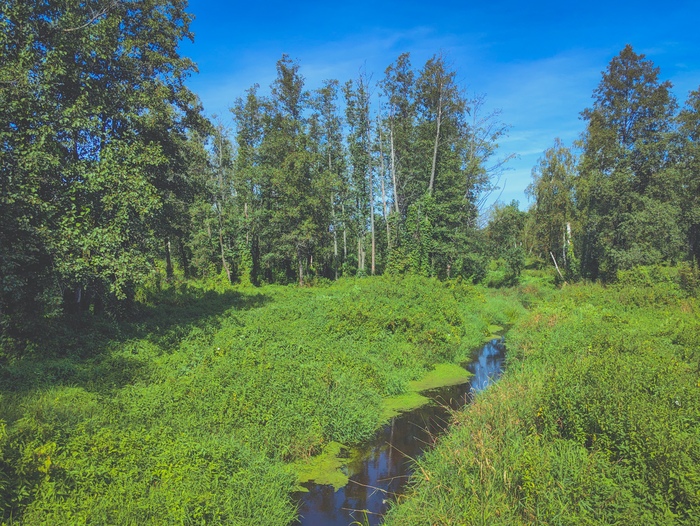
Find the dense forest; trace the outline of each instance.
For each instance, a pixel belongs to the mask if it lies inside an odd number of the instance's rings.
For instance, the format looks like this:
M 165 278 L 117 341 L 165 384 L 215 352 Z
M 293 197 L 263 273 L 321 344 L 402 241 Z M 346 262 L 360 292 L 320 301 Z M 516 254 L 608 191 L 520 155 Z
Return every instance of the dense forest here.
M 183 83 L 196 66 L 178 55 L 178 41 L 190 36 L 184 2 L 111 3 L 101 12 L 89 4 L 8 2 L 3 8 L 2 119 L 2 281 L 0 304 L 3 327 L 14 328 L 25 320 L 63 311 L 116 309 L 132 300 L 139 285 L 161 270 L 170 279 L 176 266 L 188 277 L 224 274 L 231 283 L 304 283 L 321 278 L 411 272 L 442 278 L 483 279 L 489 259 L 504 259 L 511 279 L 517 276 L 526 254 L 556 260 L 565 278 L 613 279 L 616 271 L 637 265 L 697 260 L 700 255 L 697 163 L 700 128 L 700 92 L 692 92 L 681 110 L 655 65 L 628 46 L 610 62 L 593 97 L 593 106 L 581 111 L 587 129 L 573 151 L 556 139 L 534 170 L 530 192 L 535 205 L 525 214 L 514 204 L 491 209 L 487 228 L 477 220 L 487 216 L 483 199 L 496 185 L 510 155 L 498 154 L 498 142 L 508 131 L 498 112 L 488 111 L 484 95 L 468 96 L 447 58 L 439 53 L 415 69 L 408 53 L 399 56 L 376 83 L 367 71 L 347 81 L 328 80 L 321 86 L 307 88 L 297 63 L 285 55 L 277 62 L 277 77 L 264 96 L 257 85 L 231 100 L 233 130 L 204 118 L 196 97 Z
M 463 76 L 442 52 L 418 66 L 404 52 L 380 74 L 359 69 L 358 76 L 307 87 L 300 62 L 281 56 L 272 86 L 231 94 L 230 118 L 207 117 L 186 82 L 197 66 L 179 53 L 179 42 L 192 38 L 186 0 L 89 1 L 85 2 L 5 0 L 0 7 L 0 512 L 2 524 L 175 523 L 288 524 L 296 516 L 289 496 L 297 484 L 288 464 L 321 451 L 331 440 L 350 445 L 370 436 L 382 421 L 383 404 L 437 364 L 460 361 L 489 334 L 489 325 L 513 325 L 508 376 L 476 405 L 455 417 L 455 433 L 426 459 L 425 470 L 442 474 L 414 482 L 410 495 L 387 515 L 395 524 L 458 523 L 604 522 L 695 523 L 700 513 L 698 430 L 698 264 L 700 260 L 700 88 L 679 103 L 654 63 L 628 45 L 605 67 L 589 108 L 580 109 L 586 131 L 569 147 L 555 137 L 532 172 L 527 212 L 516 202 L 488 206 L 513 155 L 498 146 L 508 133 L 507 118 L 458 80 Z M 485 434 L 471 465 L 453 455 L 473 438 L 477 424 Z M 501 472 L 484 476 L 485 448 Z M 618 370 L 625 371 L 626 384 L 612 390 Z M 512 434 L 507 448 L 496 429 Z M 440 492 L 458 486 L 458 499 Z

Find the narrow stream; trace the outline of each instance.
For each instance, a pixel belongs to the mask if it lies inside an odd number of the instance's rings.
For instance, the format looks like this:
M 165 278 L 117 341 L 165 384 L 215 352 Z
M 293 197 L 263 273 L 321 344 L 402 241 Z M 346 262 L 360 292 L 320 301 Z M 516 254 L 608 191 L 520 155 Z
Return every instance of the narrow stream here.
M 483 389 L 501 375 L 505 351 L 503 340 L 493 339 L 474 354 L 472 361 L 463 366 L 475 375 L 467 383 L 430 390 L 423 393 L 435 402 L 398 416 L 378 431 L 374 439 L 361 446 L 360 458 L 350 463 L 347 469 L 352 475 L 348 484 L 336 492 L 332 486 L 312 483 L 303 484 L 310 492 L 298 494 L 300 520 L 295 524 L 305 526 L 347 526 L 354 521 L 373 526 L 380 524 L 389 502 L 402 492 L 412 472 L 412 458 L 417 458 L 427 448 L 432 446 L 436 437 L 445 432 L 449 419 L 448 407 L 456 409 L 469 402 L 473 393 Z

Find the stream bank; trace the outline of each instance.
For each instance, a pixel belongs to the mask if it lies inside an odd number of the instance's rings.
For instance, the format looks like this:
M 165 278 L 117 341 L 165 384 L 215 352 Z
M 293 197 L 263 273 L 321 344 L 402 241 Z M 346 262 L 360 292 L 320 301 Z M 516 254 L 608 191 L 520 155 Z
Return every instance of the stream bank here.
M 295 524 L 303 526 L 347 526 L 354 521 L 372 526 L 379 524 L 390 502 L 401 494 L 412 472 L 414 465 L 412 461 L 433 445 L 438 437 L 446 431 L 449 421 L 449 412 L 467 404 L 475 393 L 483 389 L 500 376 L 505 356 L 505 347 L 502 338 L 491 340 L 474 353 L 471 360 L 463 364 L 464 371 L 472 374 L 469 379 L 456 384 L 425 390 L 416 396 L 427 397 L 429 403 L 415 402 L 419 406 L 395 416 L 377 432 L 373 439 L 350 450 L 334 444 L 330 451 L 344 474 L 349 479 L 347 484 L 341 487 L 342 482 L 333 482 L 337 485 L 327 484 L 318 484 L 312 481 L 303 484 L 307 492 L 299 492 L 295 496 L 299 503 L 299 519 Z

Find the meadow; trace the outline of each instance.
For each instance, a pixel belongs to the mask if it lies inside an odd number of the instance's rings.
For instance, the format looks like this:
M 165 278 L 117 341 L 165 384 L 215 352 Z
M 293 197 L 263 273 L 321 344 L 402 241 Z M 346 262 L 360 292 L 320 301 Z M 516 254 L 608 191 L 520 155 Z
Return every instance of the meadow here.
M 408 490 L 389 510 L 385 524 L 697 524 L 700 519 L 700 329 L 697 274 L 687 268 L 648 267 L 619 273 L 615 285 L 577 284 L 556 288 L 549 273 L 528 269 L 517 287 L 492 288 L 414 276 L 349 279 L 302 288 L 294 286 L 232 287 L 221 281 L 174 283 L 142 290 L 130 321 L 94 316 L 48 321 L 45 332 L 0 369 L 0 502 L 3 524 L 290 524 L 298 513 L 292 496 L 316 455 L 363 442 L 390 416 L 415 402 L 415 391 L 464 359 L 499 326 L 507 328 L 507 370 L 502 379 L 453 416 L 450 429 L 418 463 Z
M 480 524 L 699 524 L 700 518 L 700 322 L 696 274 L 686 269 L 651 267 L 618 273 L 617 283 L 606 287 L 588 284 L 567 286 L 534 307 L 527 316 L 519 319 L 508 334 L 508 361 L 505 375 L 470 406 L 454 414 L 452 431 L 419 462 L 410 491 L 389 512 L 385 524 Z
M 141 292 L 137 315 L 129 322 L 86 316 L 66 324 L 64 319 L 50 325 L 23 354 L 1 368 L 0 491 L 3 521 L 8 524 L 144 524 L 167 523 L 288 524 L 297 512 L 289 494 L 297 487 L 297 474 L 290 466 L 323 450 L 330 443 L 355 444 L 369 437 L 395 409 L 391 403 L 439 364 L 460 362 L 489 335 L 494 325 L 508 325 L 526 312 L 511 289 L 491 290 L 467 284 L 407 276 L 342 280 L 309 288 L 276 286 L 235 288 L 219 283 L 182 283 Z

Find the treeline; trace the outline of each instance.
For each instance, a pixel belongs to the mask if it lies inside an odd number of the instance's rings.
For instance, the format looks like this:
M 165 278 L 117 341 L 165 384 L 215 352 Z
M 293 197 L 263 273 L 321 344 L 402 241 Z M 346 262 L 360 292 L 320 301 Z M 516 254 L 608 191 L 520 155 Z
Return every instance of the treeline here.
M 185 0 L 144 0 L 112 3 L 10 0 L 0 5 L 0 172 L 0 320 L 4 331 L 25 332 L 34 320 L 82 310 L 127 310 L 141 283 L 182 275 L 256 284 L 300 282 L 360 275 L 409 272 L 444 278 L 484 279 L 490 260 L 500 260 L 507 284 L 516 280 L 528 253 L 557 264 L 563 278 L 612 279 L 616 271 L 638 265 L 699 259 L 698 148 L 700 95 L 694 91 L 681 111 L 653 64 L 627 46 L 611 63 L 594 95 L 594 105 L 582 114 L 587 123 L 578 158 L 558 140 L 535 169 L 530 191 L 536 205 L 526 214 L 514 203 L 491 210 L 489 225 L 481 229 L 477 219 L 509 156 L 497 156 L 498 141 L 508 132 L 498 113 L 486 110 L 484 96 L 469 96 L 446 58 L 438 53 L 417 69 L 404 53 L 375 82 L 367 71 L 348 81 L 327 80 L 321 87 L 307 88 L 298 63 L 283 55 L 267 95 L 256 84 L 232 102 L 233 129 L 204 117 L 196 96 L 183 85 L 196 66 L 177 52 L 180 39 L 191 38 Z
M 587 128 L 576 146 L 580 153 L 579 157 L 557 140 L 533 170 L 533 181 L 528 189 L 535 202 L 527 217 L 525 229 L 526 246 L 543 258 L 555 258 L 569 277 L 610 280 L 615 278 L 617 271 L 630 269 L 638 265 L 669 264 L 687 261 L 697 264 L 700 259 L 700 90 L 691 92 L 681 111 L 671 91 L 672 83 L 659 79 L 659 68 L 628 45 L 610 63 L 593 95 L 593 105 L 581 113 Z
M 420 70 L 414 69 L 406 52 L 387 68 L 382 79 L 373 84 L 366 71 L 345 83 L 327 80 L 320 89 L 307 90 L 297 62 L 284 55 L 277 63 L 277 76 L 267 96 L 261 96 L 257 84 L 235 101 L 232 110 L 235 126 L 233 146 L 228 144 L 223 126 L 216 130 L 210 177 L 213 191 L 200 209 L 202 222 L 209 224 L 212 233 L 189 245 L 203 272 L 208 264 L 223 268 L 230 279 L 256 282 L 304 282 L 317 277 L 335 279 L 343 275 L 363 275 L 407 271 L 443 277 L 474 277 L 483 271 L 476 224 L 480 197 L 492 185 L 491 172 L 497 172 L 502 162 L 495 159 L 497 141 L 508 129 L 498 121 L 498 114 L 484 112 L 483 97 L 468 98 L 442 54 L 430 58 Z
M 232 103 L 233 130 L 203 118 L 197 98 L 183 83 L 196 66 L 178 54 L 178 41 L 191 36 L 185 1 L 149 0 L 130 2 L 23 2 L 12 0 L 0 6 L 2 65 L 0 76 L 2 203 L 0 222 L 0 315 L 4 328 L 22 331 L 38 318 L 86 310 L 127 310 L 141 284 L 158 276 L 223 276 L 230 282 L 272 283 L 307 282 L 312 279 L 408 271 L 427 275 L 480 278 L 485 263 L 476 222 L 480 201 L 502 164 L 495 156 L 498 140 L 507 130 L 496 114 L 485 111 L 483 96 L 468 97 L 443 55 L 436 55 L 417 70 L 404 53 L 374 83 L 366 71 L 344 83 L 332 79 L 313 89 L 306 88 L 298 63 L 283 55 L 268 95 L 261 95 L 256 84 Z

